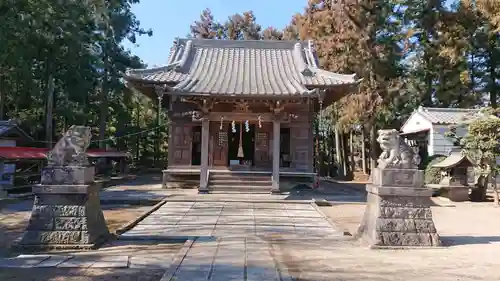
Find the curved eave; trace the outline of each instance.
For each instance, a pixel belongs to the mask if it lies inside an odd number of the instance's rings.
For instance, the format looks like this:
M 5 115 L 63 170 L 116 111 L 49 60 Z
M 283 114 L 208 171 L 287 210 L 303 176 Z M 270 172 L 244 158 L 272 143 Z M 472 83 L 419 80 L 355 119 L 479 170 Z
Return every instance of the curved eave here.
M 148 83 L 144 83 L 144 81 L 135 81 L 127 80 L 127 87 L 131 87 L 135 89 L 141 93 L 142 94 L 149 98 L 154 102 L 156 103 L 158 98 L 158 95 L 156 91 L 156 87 L 158 84 Z M 163 95 L 163 99 L 162 102 L 163 106 L 168 105 L 170 100 L 170 96 L 168 95 Z M 158 85 L 166 86 L 162 83 Z
M 128 82 L 135 83 L 139 83 L 157 85 L 162 85 L 172 83 L 168 81 L 157 80 L 145 79 L 144 78 L 130 75 L 124 75 L 123 78 L 124 79 Z
M 462 164 L 464 164 L 468 166 L 472 166 L 472 164 L 466 156 L 461 154 L 462 153 L 453 153 L 450 155 L 442 161 L 431 166 L 437 168 L 450 169 L 458 166 Z

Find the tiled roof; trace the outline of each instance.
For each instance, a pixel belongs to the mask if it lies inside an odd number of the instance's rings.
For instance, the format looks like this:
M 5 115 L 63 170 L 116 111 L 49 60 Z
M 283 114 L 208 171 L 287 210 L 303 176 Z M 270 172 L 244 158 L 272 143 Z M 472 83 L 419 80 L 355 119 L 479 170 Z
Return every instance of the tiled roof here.
M 417 111 L 421 115 L 432 123 L 435 124 L 457 124 L 462 122 L 470 116 L 472 117 L 480 111 L 477 109 L 473 109 L 451 108 L 439 108 L 419 107 Z
M 171 51 L 167 66 L 148 69 L 129 70 L 124 78 L 130 81 L 139 81 L 147 83 L 153 83 L 176 84 L 170 90 L 178 92 L 184 92 L 201 94 L 252 95 L 302 95 L 311 93 L 308 89 L 319 87 L 332 87 L 343 84 L 356 84 L 358 81 L 354 75 L 344 75 L 326 71 L 318 68 L 316 55 L 312 41 L 306 42 L 280 41 L 185 39 L 178 39 Z

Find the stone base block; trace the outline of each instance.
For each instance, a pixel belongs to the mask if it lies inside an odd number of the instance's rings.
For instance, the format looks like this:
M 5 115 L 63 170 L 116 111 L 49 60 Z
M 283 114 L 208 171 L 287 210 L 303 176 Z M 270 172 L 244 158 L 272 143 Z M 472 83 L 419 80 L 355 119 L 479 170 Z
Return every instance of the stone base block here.
M 94 182 L 95 171 L 95 167 L 91 166 L 90 167 L 72 166 L 66 166 L 62 167 L 46 167 L 42 169 L 41 178 L 41 185 L 83 185 L 90 184 Z
M 451 201 L 455 202 L 459 202 L 468 201 L 469 199 L 469 187 L 467 186 L 446 186 L 448 187 L 444 187 L 447 191 L 447 196 Z
M 174 188 L 193 189 L 197 188 L 200 184 L 200 177 L 199 173 L 197 174 L 173 174 L 170 172 L 166 170 L 163 171 L 162 182 L 162 187 L 165 188 Z
M 35 197 L 31 216 L 27 230 L 17 246 L 22 249 L 29 248 L 48 248 L 64 246 L 68 248 L 91 248 L 105 241 L 109 236 L 109 232 L 100 206 L 99 189 L 98 185 L 82 185 L 71 188 L 70 186 L 54 186 L 50 189 L 44 188 L 34 189 Z M 58 188 L 61 189 L 61 194 L 56 192 Z
M 388 168 L 384 169 L 375 168 L 372 173 L 371 178 L 373 185 L 377 186 L 390 187 L 411 187 L 420 188 L 424 186 L 424 171 L 416 169 L 392 169 Z
M 432 191 L 423 189 L 401 188 L 382 188 L 369 185 L 367 188 L 368 192 L 367 203 L 363 220 L 358 230 L 358 237 L 361 237 L 373 246 L 403 247 L 436 246 L 440 246 L 440 239 L 435 227 L 432 216 L 430 195 Z

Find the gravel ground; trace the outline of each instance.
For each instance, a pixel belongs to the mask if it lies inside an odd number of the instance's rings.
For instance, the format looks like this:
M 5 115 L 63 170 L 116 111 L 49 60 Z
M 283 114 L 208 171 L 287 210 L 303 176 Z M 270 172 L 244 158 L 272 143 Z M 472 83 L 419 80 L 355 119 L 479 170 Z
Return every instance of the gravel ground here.
M 0 269 L 0 280 L 4 281 L 111 281 L 115 280 L 124 281 L 159 281 L 164 272 L 164 269 L 150 269 L 146 270 L 142 269 L 80 269 L 76 268 L 46 269 L 19 269 L 9 268 L 7 269 Z
M 280 253 L 293 276 L 299 281 L 324 281 L 349 280 L 394 281 L 398 280 L 413 281 L 454 281 L 458 280 L 491 281 L 500 280 L 500 260 L 497 255 L 500 251 L 500 208 L 496 207 L 491 203 L 477 203 L 466 202 L 454 203 L 456 207 L 432 207 L 434 220 L 443 242 L 452 246 L 432 249 L 394 250 L 370 250 L 362 242 L 318 241 L 311 241 L 302 243 L 284 243 L 280 245 Z M 322 211 L 346 229 L 355 231 L 364 211 L 364 204 L 346 204 L 329 207 L 322 207 Z

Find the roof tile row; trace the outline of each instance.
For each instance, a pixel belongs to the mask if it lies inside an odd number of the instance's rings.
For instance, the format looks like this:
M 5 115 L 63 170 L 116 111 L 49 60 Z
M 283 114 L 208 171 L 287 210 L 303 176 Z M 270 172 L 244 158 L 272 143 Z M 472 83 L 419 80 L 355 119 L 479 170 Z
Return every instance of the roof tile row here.
M 326 71 L 318 68 L 316 56 L 312 42 L 266 41 L 247 41 L 192 39 L 179 39 L 171 51 L 168 65 L 151 69 L 133 70 L 128 71 L 126 79 L 147 82 L 174 84 L 173 91 L 203 94 L 250 95 L 305 95 L 311 93 L 307 88 L 322 87 L 332 87 L 343 84 L 355 84 L 359 81 L 352 75 L 344 75 Z

